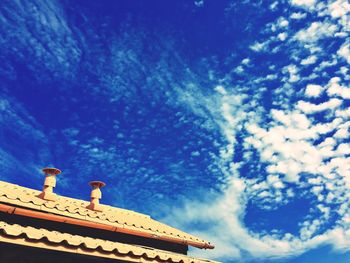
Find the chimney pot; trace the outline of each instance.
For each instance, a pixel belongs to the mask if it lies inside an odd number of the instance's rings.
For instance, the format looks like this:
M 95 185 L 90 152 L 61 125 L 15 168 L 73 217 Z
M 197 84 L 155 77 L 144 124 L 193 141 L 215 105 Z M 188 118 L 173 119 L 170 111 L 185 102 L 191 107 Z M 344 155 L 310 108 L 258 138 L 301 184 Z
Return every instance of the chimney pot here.
M 40 198 L 50 201 L 55 201 L 57 197 L 53 190 L 56 185 L 56 175 L 60 174 L 62 172 L 59 169 L 51 167 L 47 167 L 42 169 L 43 172 L 46 176 L 44 183 L 43 191 L 37 196 Z
M 102 197 L 102 193 L 100 189 L 106 185 L 104 182 L 98 181 L 93 181 L 89 182 L 89 184 L 92 188 L 90 199 L 90 204 L 86 207 L 91 210 L 101 212 L 103 209 L 99 202 L 99 201 Z
M 45 174 L 45 175 L 49 174 L 53 175 L 57 175 L 61 173 L 61 170 L 60 170 L 56 168 L 50 167 L 45 167 L 47 168 L 43 168 L 42 170 Z

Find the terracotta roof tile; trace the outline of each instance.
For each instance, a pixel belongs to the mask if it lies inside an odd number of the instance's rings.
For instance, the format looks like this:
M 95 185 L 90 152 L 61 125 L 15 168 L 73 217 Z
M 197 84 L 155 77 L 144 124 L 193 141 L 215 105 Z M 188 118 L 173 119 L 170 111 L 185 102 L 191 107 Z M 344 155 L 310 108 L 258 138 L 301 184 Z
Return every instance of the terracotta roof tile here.
M 206 247 L 210 246 L 210 243 L 206 241 L 157 221 L 150 218 L 150 216 L 132 211 L 105 205 L 100 205 L 104 208 L 102 212 L 97 212 L 86 208 L 90 202 L 62 196 L 57 196 L 56 201 L 47 201 L 37 197 L 41 193 L 39 191 L 9 183 L 0 181 L 0 202 L 6 203 L 32 209 L 77 219 L 86 220 L 92 222 L 109 225 L 114 227 L 133 230 L 139 232 L 152 234 L 156 238 L 162 238 L 171 237 L 179 240 L 179 242 L 188 241 L 194 241 L 198 243 L 198 247 Z
M 68 252 L 71 252 L 110 258 L 119 259 L 123 258 L 132 262 L 153 262 L 165 262 L 200 263 L 214 263 L 214 261 L 195 259 L 191 257 L 166 251 L 141 246 L 124 244 L 121 243 L 86 237 L 53 231 L 41 228 L 40 229 L 28 226 L 25 227 L 17 224 L 11 224 L 1 221 L 0 222 L 0 242 L 5 242 L 56 250 Z M 80 248 L 72 250 L 72 247 Z

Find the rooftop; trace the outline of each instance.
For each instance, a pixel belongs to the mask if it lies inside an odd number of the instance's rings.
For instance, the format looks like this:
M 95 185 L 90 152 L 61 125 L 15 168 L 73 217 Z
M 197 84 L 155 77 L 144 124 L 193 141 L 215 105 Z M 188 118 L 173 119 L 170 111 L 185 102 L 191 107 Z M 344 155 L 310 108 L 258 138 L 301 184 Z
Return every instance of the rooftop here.
M 136 262 L 135 258 L 141 262 L 214 262 L 212 261 L 195 259 L 186 255 L 165 249 L 142 245 L 135 243 L 129 244 L 115 240 L 104 239 L 99 236 L 89 236 L 78 232 L 66 231 L 65 227 L 51 228 L 40 225 L 31 225 L 14 219 L 18 217 L 44 221 L 53 224 L 61 224 L 72 227 L 74 229 L 83 228 L 87 230 L 96 229 L 100 233 L 105 232 L 115 236 L 119 235 L 132 236 L 137 238 L 181 246 L 193 246 L 199 248 L 215 248 L 209 242 L 155 220 L 147 215 L 136 212 L 107 205 L 96 203 L 96 199 L 101 197 L 100 187 L 105 185 L 101 182 L 91 182 L 93 189 L 91 195 L 91 202 L 58 195 L 53 193 L 53 189 L 56 183 L 50 176 L 56 176 L 55 171 L 50 168 L 42 171 L 47 172 L 43 192 L 2 181 L 0 181 L 0 228 L 0 242 L 16 244 L 75 253 Z M 52 187 L 46 192 L 48 185 Z

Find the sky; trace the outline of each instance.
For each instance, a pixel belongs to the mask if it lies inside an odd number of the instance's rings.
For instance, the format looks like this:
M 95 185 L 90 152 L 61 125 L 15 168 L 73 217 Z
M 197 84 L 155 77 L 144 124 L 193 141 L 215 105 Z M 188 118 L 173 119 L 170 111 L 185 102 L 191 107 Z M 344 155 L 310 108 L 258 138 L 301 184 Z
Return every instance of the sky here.
M 217 247 L 213 250 L 190 249 L 191 255 L 228 262 L 305 263 L 350 262 L 350 86 L 349 66 L 350 62 L 350 4 L 345 0 L 282 0 L 278 1 L 170 0 L 70 1 L 2 0 L 0 7 L 0 179 L 40 190 L 44 179 L 40 169 L 49 165 L 61 169 L 55 192 L 62 195 L 88 200 L 91 179 L 107 182 L 100 202 L 148 214 L 156 219 L 211 241 Z

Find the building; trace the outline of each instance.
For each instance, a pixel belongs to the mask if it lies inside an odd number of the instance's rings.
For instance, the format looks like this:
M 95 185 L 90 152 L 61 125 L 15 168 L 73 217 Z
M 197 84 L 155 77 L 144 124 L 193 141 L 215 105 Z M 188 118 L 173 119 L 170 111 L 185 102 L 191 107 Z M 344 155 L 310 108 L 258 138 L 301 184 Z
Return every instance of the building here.
M 193 258 L 187 255 L 188 246 L 206 249 L 211 249 L 215 247 L 208 242 L 152 219 L 150 216 L 135 212 L 106 205 L 100 204 L 101 192 L 104 183 L 96 181 L 89 183 L 92 187 L 90 202 L 58 195 L 53 191 L 56 184 L 56 177 L 61 171 L 55 168 L 44 168 L 43 171 L 46 176 L 42 192 L 6 182 L 0 181 L 0 262 L 47 262 L 51 263 L 60 262 L 82 262 L 86 263 L 101 262 L 186 262 L 206 263 L 214 261 Z

